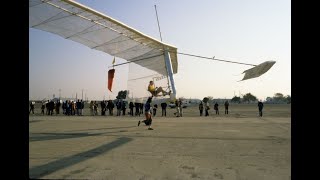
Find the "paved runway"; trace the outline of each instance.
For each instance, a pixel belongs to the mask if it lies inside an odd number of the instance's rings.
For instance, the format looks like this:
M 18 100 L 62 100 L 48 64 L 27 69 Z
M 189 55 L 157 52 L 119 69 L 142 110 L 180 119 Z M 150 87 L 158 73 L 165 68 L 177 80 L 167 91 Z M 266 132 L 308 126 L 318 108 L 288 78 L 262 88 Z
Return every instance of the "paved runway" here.
M 203 117 L 155 117 L 153 123 L 154 130 L 149 130 L 142 124 L 138 127 L 136 123 L 144 117 L 76 116 L 50 116 L 30 115 L 29 120 L 29 177 L 34 178 L 57 179 L 117 179 L 121 180 L 146 179 L 200 179 L 255 180 L 259 179 L 276 180 L 291 179 L 291 115 L 263 117 L 249 116 L 244 116 L 240 114 Z

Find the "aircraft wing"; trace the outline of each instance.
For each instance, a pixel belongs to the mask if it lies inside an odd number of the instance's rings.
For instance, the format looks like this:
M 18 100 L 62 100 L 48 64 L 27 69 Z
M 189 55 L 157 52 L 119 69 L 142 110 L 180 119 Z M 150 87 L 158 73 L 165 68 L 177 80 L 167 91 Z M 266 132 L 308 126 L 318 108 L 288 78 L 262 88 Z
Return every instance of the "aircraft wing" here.
M 274 61 L 267 61 L 265 62 L 260 64 L 243 72 L 244 74 L 245 72 L 245 74 L 242 80 L 241 81 L 249 79 L 258 77 L 260 76 L 269 70 L 276 62 Z
M 168 50 L 170 55 L 173 73 L 177 73 L 178 62 L 177 61 L 177 48 L 173 46 L 163 43 L 144 34 L 110 17 L 74 1 L 68 0 L 29 0 L 29 27 L 53 33 L 63 37 L 82 44 L 90 48 L 105 52 L 106 53 L 135 63 L 141 66 L 157 72 L 163 75 L 167 75 L 164 57 L 164 49 Z

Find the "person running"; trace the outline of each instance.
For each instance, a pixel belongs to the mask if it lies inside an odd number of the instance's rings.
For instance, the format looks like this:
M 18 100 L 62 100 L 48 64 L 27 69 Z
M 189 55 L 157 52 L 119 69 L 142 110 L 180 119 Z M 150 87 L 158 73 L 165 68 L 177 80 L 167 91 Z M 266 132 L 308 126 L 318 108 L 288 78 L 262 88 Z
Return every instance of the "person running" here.
M 144 121 L 145 125 L 149 126 L 148 130 L 153 130 L 153 128 L 151 128 L 152 121 L 151 114 L 151 105 L 152 97 L 149 97 L 145 105 L 145 115 L 146 119 L 142 121 L 143 123 Z M 138 127 L 140 125 L 141 121 L 139 119 L 138 123 Z
M 171 93 L 171 91 L 168 92 L 164 91 L 162 87 L 156 87 L 153 81 L 150 81 L 148 87 L 148 91 L 152 94 L 152 98 L 154 95 L 156 98 L 161 91 L 163 96 L 170 95 Z

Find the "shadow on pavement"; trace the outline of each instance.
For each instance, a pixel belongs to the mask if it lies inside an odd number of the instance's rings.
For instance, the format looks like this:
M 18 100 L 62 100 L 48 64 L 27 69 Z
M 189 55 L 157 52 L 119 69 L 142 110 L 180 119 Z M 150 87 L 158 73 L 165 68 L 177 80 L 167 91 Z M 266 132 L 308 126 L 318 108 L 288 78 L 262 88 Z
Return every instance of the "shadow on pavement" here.
M 29 142 L 36 141 L 54 140 L 58 139 L 62 139 L 77 138 L 91 136 L 97 136 L 103 134 L 101 133 L 68 133 L 32 133 L 31 136 L 29 134 Z M 33 135 L 37 135 L 38 136 L 33 136 Z M 41 135 L 38 135 L 39 134 Z
M 67 157 L 51 162 L 50 163 L 34 167 L 29 169 L 29 177 L 32 178 L 39 178 L 46 175 L 53 173 L 59 170 L 76 164 L 94 157 L 107 152 L 122 145 L 131 141 L 133 140 L 130 138 L 125 137 L 121 137 L 116 140 L 107 144 L 102 145 L 93 149 L 80 153 Z

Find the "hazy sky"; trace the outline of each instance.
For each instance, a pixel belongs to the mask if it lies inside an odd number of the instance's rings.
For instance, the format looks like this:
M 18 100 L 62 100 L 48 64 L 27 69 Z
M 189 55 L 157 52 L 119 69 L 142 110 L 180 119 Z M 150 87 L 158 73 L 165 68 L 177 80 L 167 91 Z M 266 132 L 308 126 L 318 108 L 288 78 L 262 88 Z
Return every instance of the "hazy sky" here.
M 178 73 L 174 75 L 178 97 L 193 98 L 202 98 L 207 95 L 216 98 L 231 98 L 235 95 L 250 93 L 254 95 L 260 100 L 279 92 L 285 95 L 291 95 L 291 0 L 203 0 L 199 1 L 191 0 L 152 0 L 79 0 L 78 2 L 105 14 L 139 31 L 156 39 L 160 39 L 154 6 L 156 3 L 161 29 L 163 42 L 173 45 L 178 48 L 178 52 L 186 53 L 235 61 L 251 64 L 259 64 L 266 61 L 273 60 L 277 63 L 265 74 L 257 78 L 239 82 L 243 77 L 242 72 L 252 66 L 227 63 L 185 56 L 178 54 Z M 82 92 L 90 99 L 114 98 L 117 94 L 117 90 L 125 90 L 128 83 L 124 80 L 128 75 L 126 67 L 116 68 L 115 91 L 111 94 L 106 88 L 108 68 L 111 64 L 113 57 L 103 52 L 91 49 L 81 44 L 63 38 L 57 35 L 39 30 L 29 28 L 29 99 L 35 99 L 52 98 L 53 93 L 58 97 L 60 88 L 62 97 L 75 97 L 76 93 L 81 98 Z M 117 64 L 125 61 L 117 58 Z

